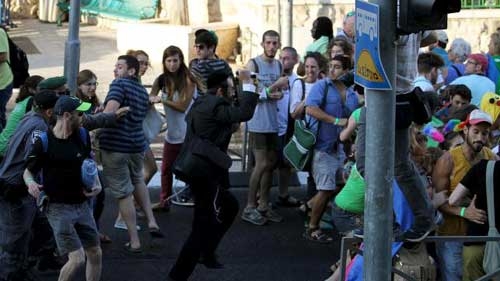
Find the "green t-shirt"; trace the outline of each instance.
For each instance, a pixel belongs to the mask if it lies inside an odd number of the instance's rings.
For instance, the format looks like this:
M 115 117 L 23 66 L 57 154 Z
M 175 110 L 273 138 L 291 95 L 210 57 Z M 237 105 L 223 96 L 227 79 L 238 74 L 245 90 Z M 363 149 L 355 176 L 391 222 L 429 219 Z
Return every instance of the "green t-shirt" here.
M 351 113 L 351 115 L 354 119 L 357 125 L 358 123 L 359 125 L 360 116 L 362 107 L 360 107 L 356 109 Z
M 2 62 L 4 63 L 0 63 L 0 90 L 5 89 L 8 85 L 12 83 L 13 79 L 13 75 L 9 65 L 7 62 Z M 9 56 L 9 46 L 6 32 L 1 28 L 0 29 L 0 53 L 7 53 L 7 61 L 9 61 L 10 63 Z
M 28 104 L 32 97 L 28 97 L 23 100 L 17 103 L 12 111 L 9 116 L 5 127 L 0 134 L 0 155 L 4 156 L 9 141 L 11 137 L 17 128 L 20 121 L 26 113 L 26 109 Z
M 323 56 L 328 57 L 328 53 L 329 37 L 327 36 L 321 36 L 320 38 L 316 40 L 312 43 L 306 47 L 306 53 L 311 52 L 318 52 L 323 55 Z
M 335 204 L 342 209 L 356 214 L 361 214 L 364 212 L 364 208 L 365 188 L 366 184 L 364 179 L 359 173 L 357 169 L 356 165 L 354 165 L 344 187 L 340 192 L 335 198 Z

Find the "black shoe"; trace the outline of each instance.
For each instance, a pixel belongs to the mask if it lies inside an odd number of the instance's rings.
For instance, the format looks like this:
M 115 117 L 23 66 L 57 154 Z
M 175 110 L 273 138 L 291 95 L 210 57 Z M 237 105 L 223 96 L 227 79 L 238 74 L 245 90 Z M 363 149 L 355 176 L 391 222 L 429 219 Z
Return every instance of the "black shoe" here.
M 220 269 L 224 268 L 224 265 L 218 261 L 216 257 L 214 256 L 210 256 L 212 257 L 200 257 L 199 262 L 200 264 L 204 264 L 205 266 L 206 267 L 210 269 Z

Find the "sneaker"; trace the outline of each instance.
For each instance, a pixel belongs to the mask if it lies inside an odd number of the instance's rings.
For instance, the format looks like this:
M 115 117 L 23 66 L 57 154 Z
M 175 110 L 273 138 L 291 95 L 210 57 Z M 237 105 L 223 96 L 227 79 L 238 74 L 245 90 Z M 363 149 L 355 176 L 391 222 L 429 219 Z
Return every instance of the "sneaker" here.
M 246 221 L 253 224 L 261 226 L 267 223 L 267 218 L 262 215 L 256 208 L 252 208 L 246 207 L 248 208 L 245 208 L 241 216 L 242 220 Z
M 195 205 L 194 200 L 192 197 L 182 196 L 178 196 L 173 198 L 172 197 L 171 203 L 178 206 L 192 207 Z
M 114 225 L 114 228 L 124 230 L 128 230 L 127 226 L 123 220 L 118 220 L 120 221 L 116 221 Z M 142 230 L 140 229 L 142 228 L 138 225 L 136 225 L 137 232 L 138 231 Z
M 417 231 L 411 228 L 406 231 L 403 233 L 397 236 L 395 236 L 395 241 L 400 242 L 406 241 L 407 242 L 420 242 L 426 238 L 434 229 L 432 226 L 431 228 L 426 231 Z
M 275 212 L 270 208 L 264 211 L 260 211 L 258 212 L 262 214 L 261 215 L 269 221 L 274 222 L 281 222 L 283 221 L 283 217 L 277 213 Z

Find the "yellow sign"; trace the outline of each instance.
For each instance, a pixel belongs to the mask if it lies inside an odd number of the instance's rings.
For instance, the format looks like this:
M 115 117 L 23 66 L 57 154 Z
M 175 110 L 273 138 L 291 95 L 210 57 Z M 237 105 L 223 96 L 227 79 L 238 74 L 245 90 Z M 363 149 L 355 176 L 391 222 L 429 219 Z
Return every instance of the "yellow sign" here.
M 384 80 L 381 74 L 379 73 L 372 57 L 368 50 L 365 49 L 360 52 L 356 66 L 356 74 L 363 78 L 364 79 L 371 82 L 384 82 Z

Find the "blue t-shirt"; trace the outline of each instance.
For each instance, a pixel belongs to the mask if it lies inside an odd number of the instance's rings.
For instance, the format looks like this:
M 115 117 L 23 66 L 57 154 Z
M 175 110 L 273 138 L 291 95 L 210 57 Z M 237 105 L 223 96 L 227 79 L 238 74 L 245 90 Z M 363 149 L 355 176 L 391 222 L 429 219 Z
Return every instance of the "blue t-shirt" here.
M 445 79 L 445 85 L 448 85 L 457 78 L 463 76 L 464 74 L 465 69 L 465 65 L 462 63 L 454 63 L 456 64 L 451 64 L 448 68 L 448 73 L 446 78 Z M 458 69 L 458 73 L 457 71 Z
M 148 110 L 149 100 L 148 94 L 145 88 L 136 80 L 128 78 L 117 78 L 111 83 L 109 91 L 104 103 L 106 105 L 110 100 L 114 100 L 119 103 L 121 107 L 129 106 L 130 110 L 125 116 L 117 120 L 117 126 L 109 128 L 102 128 L 99 133 L 99 144 L 101 149 L 114 152 L 129 153 L 136 153 L 143 152 L 146 145 L 146 141 L 142 124 Z
M 346 90 L 346 97 L 345 104 L 343 105 L 340 93 L 332 82 L 330 78 L 325 78 L 313 86 L 306 100 L 306 106 L 320 107 L 326 114 L 339 118 L 348 118 L 352 112 L 358 107 L 358 99 L 351 87 Z M 312 120 L 309 123 L 319 125 L 319 131 L 317 135 L 317 140 L 315 145 L 315 149 L 329 153 L 335 150 L 334 146 L 338 139 L 340 133 L 343 128 L 344 127 L 325 122 Z M 322 104 L 326 85 L 328 88 L 326 103 L 324 106 Z M 310 119 L 315 119 L 311 117 Z

